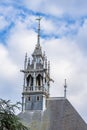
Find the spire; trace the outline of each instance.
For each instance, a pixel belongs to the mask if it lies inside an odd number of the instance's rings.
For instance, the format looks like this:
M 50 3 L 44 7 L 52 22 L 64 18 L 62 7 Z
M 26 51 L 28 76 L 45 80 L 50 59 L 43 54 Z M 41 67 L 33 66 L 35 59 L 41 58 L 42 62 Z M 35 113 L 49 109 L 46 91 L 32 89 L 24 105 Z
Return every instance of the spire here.
M 35 20 L 38 20 L 38 30 L 37 43 L 33 54 L 31 55 L 34 56 L 38 56 L 36 55 L 42 56 L 42 50 L 40 44 L 40 25 L 41 17 L 40 17 Z
M 64 91 L 64 98 L 66 98 L 66 87 L 67 89 L 66 78 L 65 80 Z
M 48 61 L 48 73 L 50 77 L 50 61 Z
M 26 69 L 27 59 L 27 52 L 25 55 L 24 67 L 24 69 Z
M 37 41 L 37 45 L 40 45 L 40 25 L 41 17 L 39 16 L 40 17 L 35 20 L 38 20 L 38 34 Z

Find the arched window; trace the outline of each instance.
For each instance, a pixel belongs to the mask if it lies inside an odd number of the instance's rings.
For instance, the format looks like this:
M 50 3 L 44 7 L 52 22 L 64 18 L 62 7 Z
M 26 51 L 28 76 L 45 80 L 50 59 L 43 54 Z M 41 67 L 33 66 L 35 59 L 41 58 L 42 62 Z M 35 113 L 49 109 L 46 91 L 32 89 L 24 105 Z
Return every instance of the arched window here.
M 43 79 L 41 75 L 39 74 L 36 78 L 36 85 L 38 86 L 42 86 Z
M 27 86 L 33 86 L 33 78 L 30 74 L 27 78 Z

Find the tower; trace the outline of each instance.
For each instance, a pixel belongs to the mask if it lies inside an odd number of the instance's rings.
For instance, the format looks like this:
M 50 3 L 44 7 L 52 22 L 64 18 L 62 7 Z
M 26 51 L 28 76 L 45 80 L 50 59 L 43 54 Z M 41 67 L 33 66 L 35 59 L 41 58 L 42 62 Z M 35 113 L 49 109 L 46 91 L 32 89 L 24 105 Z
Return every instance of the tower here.
M 24 80 L 22 96 L 22 111 L 35 110 L 44 110 L 46 106 L 46 100 L 49 96 L 50 79 L 50 64 L 51 63 L 47 62 L 47 57 L 46 59 L 45 53 L 42 53 L 42 49 L 40 43 L 40 22 L 41 18 L 36 19 L 38 20 L 38 31 L 37 42 L 36 46 L 32 55 L 32 59 L 28 58 L 27 53 L 25 56 L 24 66 L 24 70 L 20 70 L 24 73 Z
M 19 117 L 21 122 L 27 127 L 32 130 L 58 130 L 87 130 L 87 125 L 78 113 L 67 99 L 66 96 L 66 89 L 67 87 L 66 80 L 65 78 L 64 92 L 64 96 L 62 97 L 49 97 L 50 80 L 51 81 L 55 82 L 50 78 L 50 64 L 51 63 L 47 62 L 47 57 L 46 59 L 45 53 L 42 53 L 42 49 L 40 43 L 40 22 L 41 18 L 40 18 L 38 19 L 37 19 L 39 24 L 38 25 L 38 31 L 37 42 L 36 46 L 32 55 L 32 59 L 28 58 L 27 53 L 25 56 L 24 66 L 24 70 L 20 70 L 24 73 L 24 80 L 22 96 L 22 112 L 19 113 L 18 116 Z M 45 111 L 42 110 L 46 109 L 45 110 Z

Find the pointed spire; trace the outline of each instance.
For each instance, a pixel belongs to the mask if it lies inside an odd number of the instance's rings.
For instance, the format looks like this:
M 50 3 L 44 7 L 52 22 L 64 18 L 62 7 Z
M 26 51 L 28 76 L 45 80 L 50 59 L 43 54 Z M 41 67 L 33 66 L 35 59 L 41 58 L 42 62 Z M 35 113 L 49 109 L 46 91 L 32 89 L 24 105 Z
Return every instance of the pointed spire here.
M 64 91 L 64 98 L 66 98 L 66 87 L 67 89 L 66 78 L 65 80 Z
M 42 49 L 40 45 L 40 25 L 41 17 L 40 17 L 35 20 L 38 20 L 38 30 L 37 43 L 33 54 L 31 55 L 34 56 L 38 56 L 36 55 L 42 56 Z
M 47 69 L 47 57 L 45 57 L 45 69 Z
M 40 45 L 40 25 L 41 17 L 39 16 L 40 17 L 35 20 L 38 20 L 38 34 L 37 41 L 37 45 Z
M 30 58 L 28 58 L 28 65 L 30 65 Z
M 25 55 L 24 67 L 24 71 L 26 69 L 27 59 L 27 52 Z
M 48 73 L 50 77 L 50 61 L 48 61 Z

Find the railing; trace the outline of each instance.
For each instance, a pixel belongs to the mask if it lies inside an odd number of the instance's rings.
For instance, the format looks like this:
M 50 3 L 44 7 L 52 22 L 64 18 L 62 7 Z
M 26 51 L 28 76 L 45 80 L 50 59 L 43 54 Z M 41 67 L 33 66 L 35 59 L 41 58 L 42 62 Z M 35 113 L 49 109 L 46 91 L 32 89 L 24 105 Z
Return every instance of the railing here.
M 33 87 L 34 86 L 30 87 L 28 86 L 26 87 L 25 87 L 23 91 L 26 92 L 44 92 L 48 93 L 48 91 L 45 87 L 41 86 L 37 86 Z

